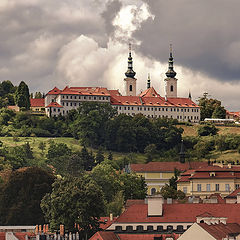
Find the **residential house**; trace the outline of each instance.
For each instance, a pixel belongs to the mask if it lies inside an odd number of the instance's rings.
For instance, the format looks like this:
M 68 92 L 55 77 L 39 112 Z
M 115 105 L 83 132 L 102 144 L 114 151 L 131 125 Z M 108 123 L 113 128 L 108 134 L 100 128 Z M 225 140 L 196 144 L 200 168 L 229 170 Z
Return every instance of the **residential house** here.
M 196 168 L 209 166 L 207 162 L 187 162 L 183 163 L 177 162 L 150 162 L 146 164 L 130 164 L 130 171 L 135 173 L 140 176 L 144 177 L 148 188 L 148 195 L 152 195 L 156 193 L 156 192 L 160 192 L 161 189 L 164 185 L 169 183 L 169 179 L 174 176 L 174 170 L 175 168 L 182 172 L 184 172 L 190 169 L 194 169 Z
M 170 201 L 165 201 L 161 195 L 156 195 L 152 196 L 148 196 L 146 200 L 132 200 L 125 210 L 105 231 L 101 231 L 95 234 L 90 240 L 100 239 L 104 240 L 111 239 L 140 239 L 163 240 L 167 239 L 176 240 L 196 222 L 199 224 L 206 224 L 210 225 L 213 224 L 218 225 L 240 224 L 240 217 L 239 213 L 240 209 L 240 204 L 214 203 L 177 203 Z
M 177 189 L 182 191 L 188 196 L 198 196 L 202 198 L 209 196 L 214 193 L 219 193 L 223 197 L 225 197 L 240 186 L 240 167 L 229 164 L 230 165 L 224 166 L 212 166 L 202 167 L 195 169 L 187 171 L 181 174 L 181 176 L 177 182 Z
M 233 240 L 240 239 L 240 225 L 236 223 L 232 223 L 224 224 L 223 223 L 217 224 L 209 224 L 211 225 L 204 223 L 195 223 L 177 239 L 179 240 L 193 240 L 191 239 L 198 240 Z
M 31 98 L 30 101 L 30 107 L 32 112 L 35 113 L 45 113 L 45 102 L 44 98 Z

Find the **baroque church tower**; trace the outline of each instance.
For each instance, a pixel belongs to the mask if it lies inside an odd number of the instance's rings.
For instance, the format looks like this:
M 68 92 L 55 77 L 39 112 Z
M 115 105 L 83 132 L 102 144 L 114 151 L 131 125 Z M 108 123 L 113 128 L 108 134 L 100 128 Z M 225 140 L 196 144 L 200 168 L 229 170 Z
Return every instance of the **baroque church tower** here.
M 175 78 L 176 74 L 176 73 L 173 68 L 173 62 L 172 45 L 170 45 L 170 49 L 169 66 L 168 71 L 166 73 L 167 78 L 163 81 L 165 81 L 165 99 L 170 98 L 177 98 L 177 79 Z
M 128 69 L 126 73 L 125 74 L 126 78 L 124 79 L 125 83 L 125 86 L 126 96 L 136 96 L 136 80 L 138 79 L 134 78 L 134 77 L 136 73 L 133 70 L 133 63 L 131 53 L 131 44 L 129 44 L 129 50 L 128 65 Z

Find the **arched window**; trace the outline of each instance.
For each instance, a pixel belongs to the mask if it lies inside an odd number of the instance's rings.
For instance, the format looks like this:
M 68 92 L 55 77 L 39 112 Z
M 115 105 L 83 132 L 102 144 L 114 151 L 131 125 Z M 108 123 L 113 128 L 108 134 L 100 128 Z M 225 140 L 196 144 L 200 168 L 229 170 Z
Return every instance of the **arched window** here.
M 129 86 L 129 91 L 132 91 L 132 85 Z
M 174 88 L 172 84 L 170 87 L 170 90 L 172 93 Z
M 204 220 L 201 220 L 200 223 L 204 223 Z
M 152 188 L 151 191 L 151 195 L 154 195 L 156 192 L 156 188 Z

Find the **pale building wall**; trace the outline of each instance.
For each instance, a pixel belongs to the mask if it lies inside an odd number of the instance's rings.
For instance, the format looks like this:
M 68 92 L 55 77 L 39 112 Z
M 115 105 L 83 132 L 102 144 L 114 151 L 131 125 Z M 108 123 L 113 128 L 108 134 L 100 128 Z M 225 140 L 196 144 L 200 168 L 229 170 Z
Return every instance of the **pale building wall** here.
M 187 187 L 187 194 L 185 195 L 190 196 L 192 195 L 197 196 L 208 196 L 214 193 L 219 193 L 224 197 L 228 195 L 233 191 L 235 190 L 235 180 L 233 179 L 214 179 L 208 178 L 210 179 L 193 179 L 192 181 L 186 182 L 178 182 L 177 185 L 177 189 L 183 191 L 184 187 Z M 198 184 L 201 184 L 201 191 L 198 191 Z M 210 184 L 210 191 L 207 191 L 207 184 Z M 219 191 L 216 191 L 216 184 L 219 184 Z M 226 184 L 229 184 L 229 191 L 226 190 Z
M 125 90 L 126 96 L 136 96 L 136 79 L 134 78 L 126 78 L 124 79 L 125 83 Z M 132 90 L 131 92 L 130 86 L 131 86 Z
M 217 240 L 212 236 L 206 231 L 196 223 L 195 222 L 192 226 L 179 237 L 178 240 Z
M 184 121 L 199 122 L 200 120 L 200 109 L 198 108 L 185 107 L 167 106 L 158 106 L 160 107 L 152 106 L 143 106 L 145 105 L 137 106 L 115 105 L 111 105 L 116 108 L 119 114 L 123 113 L 129 115 L 133 116 L 139 113 L 140 113 L 150 118 L 157 118 L 161 117 L 162 118 L 164 117 L 176 119 L 179 121 Z
M 165 93 L 167 98 L 176 98 L 177 96 L 177 79 L 175 78 L 167 78 L 163 81 L 165 81 Z

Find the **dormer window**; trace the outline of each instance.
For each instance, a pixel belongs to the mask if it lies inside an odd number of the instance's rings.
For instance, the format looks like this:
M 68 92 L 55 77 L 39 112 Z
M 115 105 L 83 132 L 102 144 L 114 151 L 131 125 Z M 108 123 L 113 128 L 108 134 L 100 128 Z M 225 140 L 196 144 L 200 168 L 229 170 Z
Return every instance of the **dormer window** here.
M 210 177 L 215 177 L 216 176 L 215 172 L 210 172 Z

